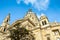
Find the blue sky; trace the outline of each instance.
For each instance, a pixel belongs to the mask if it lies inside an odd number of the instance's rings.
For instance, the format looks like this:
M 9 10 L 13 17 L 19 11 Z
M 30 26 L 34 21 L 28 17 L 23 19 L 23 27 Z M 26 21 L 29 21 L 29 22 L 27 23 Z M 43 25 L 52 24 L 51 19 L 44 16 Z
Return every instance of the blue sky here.
M 58 22 L 60 22 L 60 0 L 0 0 L 0 24 L 1 24 L 6 16 L 7 16 L 10 12 L 11 16 L 10 20 L 11 18 L 10 23 L 11 23 L 15 21 L 16 20 L 23 18 L 26 14 L 26 13 L 30 7 L 33 11 L 34 12 L 35 12 L 38 17 L 42 14 L 40 13 L 44 13 L 48 18 L 50 22 L 54 22 L 56 20 Z

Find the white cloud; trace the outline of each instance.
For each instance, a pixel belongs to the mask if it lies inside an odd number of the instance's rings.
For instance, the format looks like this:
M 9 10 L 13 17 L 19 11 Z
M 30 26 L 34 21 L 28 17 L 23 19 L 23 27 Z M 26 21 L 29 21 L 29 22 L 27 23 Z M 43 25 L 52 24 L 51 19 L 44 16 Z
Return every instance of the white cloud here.
M 30 3 L 32 6 L 33 7 L 39 10 L 39 11 L 42 10 L 46 10 L 47 9 L 49 4 L 49 0 L 18 0 L 17 1 L 18 4 L 22 1 L 27 5 Z
M 16 0 L 17 4 L 20 4 L 21 0 Z

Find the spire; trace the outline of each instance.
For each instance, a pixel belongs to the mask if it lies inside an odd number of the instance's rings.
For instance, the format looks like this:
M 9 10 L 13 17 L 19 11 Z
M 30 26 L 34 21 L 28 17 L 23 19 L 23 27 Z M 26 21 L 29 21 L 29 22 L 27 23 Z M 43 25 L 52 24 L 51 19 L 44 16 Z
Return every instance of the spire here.
M 5 19 L 4 18 L 2 25 L 1 23 L 2 29 L 4 32 L 9 26 L 10 16 L 10 12 Z
M 3 22 L 9 22 L 10 20 L 10 12 L 6 18 L 5 18 Z

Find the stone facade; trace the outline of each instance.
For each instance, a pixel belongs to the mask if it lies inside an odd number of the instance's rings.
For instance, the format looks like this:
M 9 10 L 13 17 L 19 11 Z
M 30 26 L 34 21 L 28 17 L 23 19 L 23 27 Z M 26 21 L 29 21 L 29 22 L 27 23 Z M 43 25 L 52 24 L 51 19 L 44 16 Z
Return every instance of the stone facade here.
M 9 35 L 9 28 L 12 29 L 13 29 L 17 26 L 21 27 L 25 27 L 26 29 L 31 31 L 33 36 L 35 37 L 35 40 L 60 40 L 60 23 L 56 22 L 57 21 L 53 22 L 49 22 L 48 18 L 43 14 L 40 15 L 40 19 L 38 19 L 35 13 L 30 10 L 29 10 L 26 15 L 26 16 L 23 17 L 25 18 L 18 20 L 17 20 L 10 25 L 9 23 L 10 19 L 10 14 L 5 18 L 0 28 L 0 40 L 10 40 L 12 39 L 6 37 Z

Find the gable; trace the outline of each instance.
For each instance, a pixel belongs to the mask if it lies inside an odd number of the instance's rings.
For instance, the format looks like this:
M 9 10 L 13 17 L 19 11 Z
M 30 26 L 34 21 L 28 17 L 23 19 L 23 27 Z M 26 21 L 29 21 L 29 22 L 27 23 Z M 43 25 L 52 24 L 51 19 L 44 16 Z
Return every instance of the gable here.
M 18 20 L 11 25 L 10 29 L 16 27 L 23 27 L 27 28 L 27 26 L 31 27 L 31 28 L 35 27 L 35 24 L 28 19 L 24 19 L 22 20 Z
M 28 21 L 23 21 L 25 22 L 21 23 L 21 27 L 24 27 L 29 30 L 32 30 L 35 26 Z
M 34 23 L 35 25 L 39 23 L 38 20 L 39 22 L 39 20 L 34 12 L 30 12 L 28 11 L 25 17 L 24 18 L 24 19 L 28 19 Z

